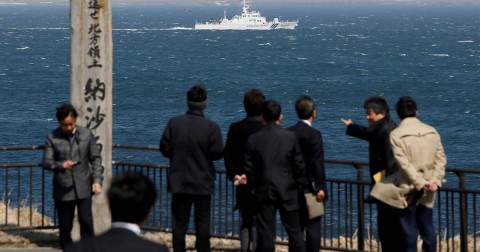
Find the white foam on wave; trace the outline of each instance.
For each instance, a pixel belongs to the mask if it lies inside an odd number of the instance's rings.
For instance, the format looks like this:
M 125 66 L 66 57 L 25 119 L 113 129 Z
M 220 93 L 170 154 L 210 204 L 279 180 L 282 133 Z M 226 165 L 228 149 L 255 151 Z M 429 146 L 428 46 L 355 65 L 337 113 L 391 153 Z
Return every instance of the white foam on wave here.
M 16 3 L 4 2 L 0 2 L 0 5 L 27 5 L 27 3 Z
M 439 57 L 450 57 L 450 55 L 448 54 L 429 54 L 430 56 Z
M 457 41 L 457 43 L 472 43 L 475 41 L 471 40 L 466 40 L 462 41 Z
M 165 30 L 193 30 L 193 28 L 189 27 L 174 27 L 170 28 Z

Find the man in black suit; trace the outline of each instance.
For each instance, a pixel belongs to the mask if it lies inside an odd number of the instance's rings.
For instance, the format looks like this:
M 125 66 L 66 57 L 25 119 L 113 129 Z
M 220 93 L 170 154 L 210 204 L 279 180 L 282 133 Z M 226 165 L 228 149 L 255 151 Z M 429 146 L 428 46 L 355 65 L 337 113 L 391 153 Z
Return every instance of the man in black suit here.
M 256 246 L 256 231 L 253 222 L 254 212 L 252 206 L 254 204 L 251 189 L 246 183 L 245 158 L 248 137 L 252 134 L 259 131 L 264 125 L 261 116 L 261 108 L 266 99 L 259 89 L 251 89 L 245 94 L 243 102 L 247 117 L 230 125 L 226 140 L 224 157 L 226 169 L 230 180 L 236 185 L 236 207 L 239 211 L 241 216 L 240 235 L 241 252 L 245 252 L 255 250 Z
M 383 177 L 393 174 L 398 170 L 398 167 L 392 151 L 390 140 L 390 133 L 397 125 L 391 120 L 387 101 L 382 97 L 378 96 L 374 96 L 364 100 L 364 108 L 367 121 L 369 125 L 368 127 L 357 124 L 350 119 L 340 119 L 347 127 L 346 134 L 369 142 L 369 158 L 370 176 L 373 185 Z M 382 251 L 387 251 L 392 252 L 399 251 L 403 251 L 403 245 L 400 238 L 400 223 L 398 222 L 400 211 L 380 201 L 376 201 L 377 205 L 377 226 L 382 248 Z
M 172 224 L 173 248 L 175 252 L 186 252 L 185 238 L 189 222 L 192 205 L 194 205 L 194 216 L 196 236 L 196 249 L 200 252 L 210 251 L 210 221 L 211 197 L 215 188 L 214 182 L 216 173 L 213 161 L 223 158 L 223 143 L 220 128 L 217 123 L 205 118 L 203 112 L 207 104 L 207 90 L 201 86 L 195 85 L 187 91 L 187 98 L 188 110 L 185 115 L 177 116 L 170 119 L 160 140 L 160 150 L 163 155 L 170 159 L 170 167 L 168 177 L 168 188 L 172 195 Z
M 112 182 L 111 186 L 107 194 L 109 205 L 111 211 L 112 227 L 109 231 L 96 237 L 89 237 L 78 242 L 66 246 L 65 252 L 133 252 L 168 252 L 168 249 L 164 246 L 140 237 L 140 227 L 147 219 L 149 213 L 156 199 L 156 190 L 154 184 L 146 177 L 138 173 L 132 173 L 128 172 L 117 176 Z
M 264 252 L 271 252 L 275 251 L 276 225 L 276 210 L 279 210 L 282 222 L 289 236 L 289 252 L 306 252 L 304 237 L 301 230 L 298 209 L 298 197 L 299 191 L 307 183 L 302 181 L 305 170 L 305 166 L 297 139 L 294 133 L 282 128 L 279 124 L 282 119 L 281 106 L 273 100 L 265 102 L 262 108 L 262 117 L 266 124 L 263 129 L 249 137 L 247 146 L 246 161 L 247 181 L 254 190 L 256 211 L 255 217 L 257 232 L 257 246 L 255 251 Z
M 311 125 L 316 116 L 316 108 L 315 103 L 309 96 L 302 96 L 296 101 L 295 108 L 299 121 L 293 126 L 288 129 L 292 131 L 296 134 L 304 158 L 306 170 L 304 179 L 308 182 L 308 186 L 304 188 L 303 192 L 299 197 L 299 211 L 302 230 L 305 230 L 307 252 L 318 252 L 320 249 L 321 228 L 320 227 L 321 217 L 309 219 L 308 211 L 304 195 L 304 193 L 309 193 L 314 194 L 319 202 L 324 201 L 326 194 L 326 186 L 324 164 L 324 150 L 321 132 L 313 128 Z

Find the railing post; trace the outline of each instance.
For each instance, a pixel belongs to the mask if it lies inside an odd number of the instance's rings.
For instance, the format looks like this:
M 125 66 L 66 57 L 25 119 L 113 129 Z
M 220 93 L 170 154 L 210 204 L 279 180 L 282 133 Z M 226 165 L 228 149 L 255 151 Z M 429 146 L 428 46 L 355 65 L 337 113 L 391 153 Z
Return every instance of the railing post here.
M 468 247 L 467 218 L 467 204 L 466 195 L 463 189 L 465 189 L 465 174 L 462 172 L 458 172 L 457 174 L 459 177 L 459 186 L 461 190 L 459 199 L 460 201 L 460 230 L 460 248 L 461 252 L 466 252 L 468 251 Z
M 358 222 L 358 238 L 357 236 L 358 250 L 364 251 L 364 233 L 365 221 L 364 217 L 365 213 L 364 206 L 364 194 L 363 173 L 363 166 L 361 165 L 356 165 L 357 171 L 357 179 L 359 182 L 358 192 L 357 196 Z

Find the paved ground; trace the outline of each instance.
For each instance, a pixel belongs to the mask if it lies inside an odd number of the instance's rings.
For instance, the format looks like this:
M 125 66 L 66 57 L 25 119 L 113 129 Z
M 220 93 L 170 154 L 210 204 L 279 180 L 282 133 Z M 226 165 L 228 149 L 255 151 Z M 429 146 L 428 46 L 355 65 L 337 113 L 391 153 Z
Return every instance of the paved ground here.
M 60 252 L 63 250 L 51 248 L 13 248 L 11 249 L 0 249 L 0 252 Z

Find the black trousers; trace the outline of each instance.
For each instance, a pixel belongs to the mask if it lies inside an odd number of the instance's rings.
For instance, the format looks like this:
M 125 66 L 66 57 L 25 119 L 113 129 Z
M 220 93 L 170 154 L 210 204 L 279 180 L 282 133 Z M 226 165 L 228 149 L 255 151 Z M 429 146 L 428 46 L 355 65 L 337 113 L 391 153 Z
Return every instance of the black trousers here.
M 68 244 L 72 242 L 71 233 L 73 226 L 73 222 L 75 213 L 75 209 L 77 206 L 78 217 L 80 225 L 80 232 L 82 240 L 87 236 L 94 235 L 94 229 L 92 211 L 92 200 L 89 196 L 89 198 L 70 201 L 65 201 L 55 200 L 55 205 L 57 212 L 59 224 L 59 231 L 60 245 L 62 249 Z
M 250 252 L 256 250 L 256 241 L 257 235 L 256 228 L 254 224 L 254 207 L 250 206 L 240 206 L 239 209 L 241 217 L 240 236 L 241 252 Z
M 172 198 L 172 230 L 173 248 L 174 252 L 186 252 L 186 247 L 185 238 L 188 228 L 188 227 L 192 205 L 194 206 L 194 218 L 196 238 L 195 248 L 199 252 L 210 252 L 210 219 L 211 199 L 211 195 L 202 195 L 180 194 L 173 193 Z
M 287 211 L 283 207 L 281 203 L 273 202 L 267 202 L 258 206 L 258 210 L 255 216 L 255 220 L 257 231 L 257 243 L 256 252 L 275 252 L 276 226 L 276 210 L 279 209 L 281 220 L 288 235 L 288 246 L 290 252 L 305 252 L 306 250 L 304 238 L 301 228 L 298 210 Z
M 302 192 L 299 196 L 299 211 L 301 228 L 304 233 L 305 231 L 306 252 L 320 252 L 321 232 L 321 221 L 322 217 L 315 218 L 310 220 L 308 215 L 308 211 L 305 198 Z
M 377 201 L 377 227 L 380 240 L 381 244 L 382 251 L 401 252 L 405 251 L 403 239 L 401 239 L 402 235 L 400 223 L 400 215 L 402 211 L 401 209 L 394 208 L 382 202 Z

